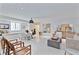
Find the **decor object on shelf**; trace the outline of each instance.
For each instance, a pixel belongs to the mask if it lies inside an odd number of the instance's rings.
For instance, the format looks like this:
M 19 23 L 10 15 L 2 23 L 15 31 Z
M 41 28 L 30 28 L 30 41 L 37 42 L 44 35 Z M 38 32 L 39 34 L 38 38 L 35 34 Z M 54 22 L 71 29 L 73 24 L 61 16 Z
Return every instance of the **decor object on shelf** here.
M 0 35 L 1 37 L 3 33 L 4 35 L 4 31 L 2 30 L 0 30 Z

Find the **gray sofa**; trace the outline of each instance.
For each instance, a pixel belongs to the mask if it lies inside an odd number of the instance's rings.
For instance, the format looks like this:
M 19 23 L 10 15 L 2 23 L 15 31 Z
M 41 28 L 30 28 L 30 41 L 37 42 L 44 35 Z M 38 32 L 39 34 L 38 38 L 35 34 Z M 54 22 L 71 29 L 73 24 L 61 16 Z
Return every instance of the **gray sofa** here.
M 77 39 L 66 39 L 66 45 L 65 54 L 74 55 L 79 55 L 79 40 Z
M 60 44 L 61 44 L 60 40 L 54 40 L 50 39 L 48 40 L 47 41 L 47 45 L 51 47 L 53 47 L 59 49 L 60 49 Z

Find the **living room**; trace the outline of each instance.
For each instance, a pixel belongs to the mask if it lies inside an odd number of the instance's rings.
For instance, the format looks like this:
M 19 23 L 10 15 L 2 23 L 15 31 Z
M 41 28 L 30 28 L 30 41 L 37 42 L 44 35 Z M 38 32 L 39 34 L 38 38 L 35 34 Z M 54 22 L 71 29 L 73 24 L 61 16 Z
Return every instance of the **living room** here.
M 15 54 L 16 49 L 14 52 L 14 50 L 10 51 L 12 49 L 9 47 L 7 47 L 11 49 L 7 51 L 6 52 L 4 48 L 3 50 L 3 46 L 1 47 L 0 45 L 0 54 L 3 55 L 8 55 L 13 51 L 13 55 L 22 55 L 20 54 L 24 55 L 25 51 L 27 52 L 26 50 L 30 51 L 29 54 L 32 55 L 62 55 L 71 54 L 69 55 L 79 54 L 78 50 L 79 50 L 78 44 L 79 34 L 79 25 L 78 21 L 79 22 L 78 18 L 79 14 L 78 15 L 79 11 L 78 12 L 79 8 L 79 4 L 63 4 L 65 3 L 61 4 L 55 3 L 56 4 L 50 3 L 51 4 L 47 3 L 46 4 L 42 3 L 35 4 L 31 3 L 27 4 L 28 3 L 0 3 L 0 43 L 2 38 L 3 38 L 7 39 L 8 43 L 11 43 L 10 40 L 12 41 L 13 40 L 19 43 L 15 44 L 16 45 L 23 45 L 22 48 L 22 49 L 24 48 L 26 49 L 20 52 L 16 53 Z M 35 29 L 36 34 L 31 38 L 30 39 L 29 41 L 27 38 L 26 38 L 27 36 L 26 31 L 27 29 L 30 33 L 31 32 Z M 26 47 L 29 46 L 29 48 L 28 49 L 24 47 Z M 14 41 L 13 43 L 15 43 Z M 6 42 L 5 44 L 7 44 Z M 67 40 L 68 39 L 70 40 Z M 1 44 L 2 46 L 2 43 Z M 72 45 L 73 44 L 75 45 Z

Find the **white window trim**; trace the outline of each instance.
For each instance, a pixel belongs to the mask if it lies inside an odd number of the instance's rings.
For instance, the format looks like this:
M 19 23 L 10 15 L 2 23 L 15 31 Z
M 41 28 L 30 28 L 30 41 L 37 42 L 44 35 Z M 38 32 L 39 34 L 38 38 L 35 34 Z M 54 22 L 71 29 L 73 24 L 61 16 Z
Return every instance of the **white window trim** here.
M 14 28 L 16 29 L 12 30 L 12 28 L 9 29 L 13 32 L 16 32 L 21 31 L 21 23 L 19 22 L 15 22 L 11 21 L 11 24 L 14 23 L 15 23 L 14 26 L 15 24 Z M 15 27 L 17 27 L 16 24 L 17 23 L 18 23 L 20 27 L 19 30 Z M 11 25 L 11 26 L 12 26 L 13 25 Z

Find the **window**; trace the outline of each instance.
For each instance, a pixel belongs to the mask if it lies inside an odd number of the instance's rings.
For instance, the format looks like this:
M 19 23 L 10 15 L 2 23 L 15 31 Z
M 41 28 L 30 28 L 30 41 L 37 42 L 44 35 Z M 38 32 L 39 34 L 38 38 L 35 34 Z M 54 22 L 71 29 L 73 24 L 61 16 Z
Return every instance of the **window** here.
M 17 22 L 11 22 L 11 31 L 20 31 L 21 29 L 21 24 Z

